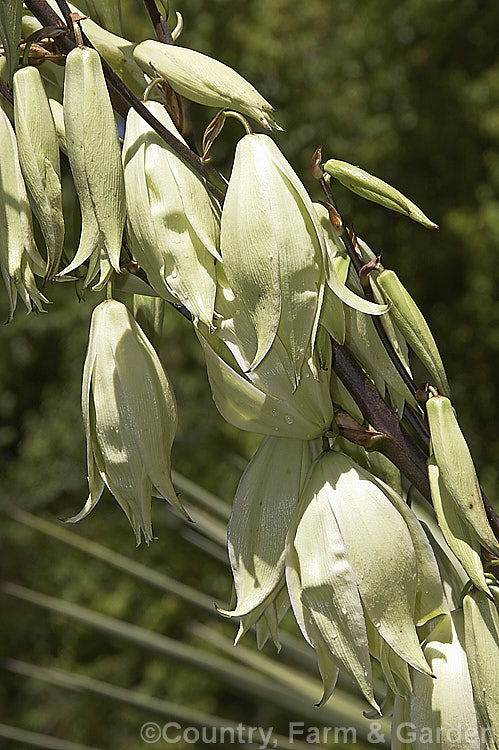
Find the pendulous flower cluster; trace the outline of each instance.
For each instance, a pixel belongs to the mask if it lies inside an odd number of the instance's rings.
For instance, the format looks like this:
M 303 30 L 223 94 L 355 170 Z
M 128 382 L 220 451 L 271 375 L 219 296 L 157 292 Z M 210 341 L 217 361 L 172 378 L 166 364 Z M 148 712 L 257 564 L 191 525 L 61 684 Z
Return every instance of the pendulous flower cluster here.
M 248 117 L 269 131 L 279 130 L 271 105 L 239 73 L 195 50 L 148 40 L 135 45 L 84 17 L 75 32 L 77 44 L 65 55 L 64 69 L 30 57 L 29 43 L 20 62 L 18 44 L 42 28 L 38 19 L 16 1 L 0 3 L 0 76 L 13 103 L 2 100 L 0 108 L 0 265 L 12 320 L 19 296 L 29 311 L 43 309 L 48 282 L 74 283 L 77 294 L 106 292 L 93 311 L 82 385 L 82 409 L 86 435 L 89 495 L 82 511 L 67 521 L 80 521 L 95 507 L 107 487 L 125 513 L 139 542 L 153 540 L 152 501 L 159 496 L 184 513 L 171 478 L 171 453 L 177 425 L 177 407 L 173 389 L 153 343 L 161 342 L 164 303 L 188 316 L 203 351 L 213 400 L 226 422 L 264 437 L 238 483 L 228 530 L 228 548 L 235 589 L 234 608 L 219 613 L 240 622 L 236 641 L 253 628 L 260 648 L 270 637 L 279 649 L 279 623 L 290 609 L 299 631 L 315 653 L 322 682 L 321 704 L 331 697 L 340 670 L 358 687 L 375 714 L 393 714 L 393 747 L 428 748 L 423 729 L 440 738 L 429 746 L 449 750 L 498 748 L 499 724 L 498 522 L 482 496 L 473 461 L 454 410 L 447 376 L 435 341 L 420 309 L 394 272 L 384 267 L 368 245 L 345 228 L 331 192 L 335 180 L 365 198 L 405 215 L 430 229 L 438 226 L 398 190 L 356 166 L 315 153 L 312 170 L 328 200 L 315 203 L 271 135 L 253 132 Z M 228 178 L 188 148 L 184 99 L 221 110 L 207 127 L 205 156 L 229 115 L 240 119 L 246 131 L 237 144 Z M 123 79 L 119 88 L 128 105 L 119 127 L 102 59 Z M 429 383 L 416 389 L 409 353 L 427 370 Z M 81 228 L 67 220 L 67 203 L 80 206 Z M 465 739 L 449 740 L 457 721 L 466 726 Z M 422 732 L 403 738 L 399 728 L 414 723 Z M 350 380 L 338 362 L 341 355 L 350 363 Z M 61 173 L 61 149 L 69 167 Z

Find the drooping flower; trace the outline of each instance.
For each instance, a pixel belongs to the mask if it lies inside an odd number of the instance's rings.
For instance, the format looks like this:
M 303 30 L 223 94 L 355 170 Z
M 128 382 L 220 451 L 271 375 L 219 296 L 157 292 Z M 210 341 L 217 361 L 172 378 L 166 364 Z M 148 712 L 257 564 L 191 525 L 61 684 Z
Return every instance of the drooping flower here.
M 220 227 L 219 212 L 203 181 L 155 132 L 134 110 L 130 110 L 127 117 L 123 154 L 128 222 L 128 235 L 134 257 L 146 273 L 150 284 L 162 298 L 179 300 L 191 313 L 196 321 L 200 320 L 211 328 L 215 296 L 215 258 L 221 259 L 218 248 Z M 163 106 L 156 102 L 148 102 L 146 106 L 164 126 L 179 139 L 183 140 Z
M 88 348 L 84 369 L 82 389 L 82 408 L 87 444 L 89 496 L 81 512 L 66 521 L 76 522 L 87 516 L 100 499 L 106 485 L 124 511 L 140 544 L 141 533 L 147 542 L 153 539 L 151 516 L 151 495 L 155 494 L 165 499 L 182 510 L 171 480 L 171 449 L 177 425 L 176 403 L 173 391 L 157 354 L 125 305 L 113 300 L 106 300 L 95 308 L 92 318 Z
M 447 610 L 435 558 L 421 525 L 399 495 L 344 454 L 332 450 L 321 455 L 313 464 L 287 541 L 287 587 L 296 619 L 305 638 L 316 650 L 324 685 L 323 702 L 333 691 L 338 668 L 344 671 L 356 682 L 371 705 L 378 708 L 373 692 L 370 653 L 380 660 L 386 674 L 393 671 L 402 682 L 408 682 L 407 664 L 426 674 L 431 673 L 420 646 L 415 626 Z
M 277 624 L 280 613 L 276 603 L 284 597 L 288 608 L 289 602 L 285 587 L 285 543 L 287 532 L 297 508 L 304 481 L 316 452 L 316 443 L 293 439 L 265 437 L 244 472 L 237 488 L 228 529 L 228 548 L 237 599 L 236 607 L 232 611 L 218 610 L 225 616 L 240 619 L 240 628 L 236 639 L 236 643 L 253 624 L 265 616 L 274 641 L 278 645 Z M 276 616 L 271 620 L 271 611 Z

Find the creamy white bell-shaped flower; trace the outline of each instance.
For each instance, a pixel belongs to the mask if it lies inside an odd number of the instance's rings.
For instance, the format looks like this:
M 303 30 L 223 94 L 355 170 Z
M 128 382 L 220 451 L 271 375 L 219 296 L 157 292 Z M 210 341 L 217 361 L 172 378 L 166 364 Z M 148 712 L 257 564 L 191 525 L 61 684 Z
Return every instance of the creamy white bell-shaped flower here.
M 436 748 L 440 750 L 465 750 L 486 748 L 487 729 L 480 724 L 475 705 L 466 652 L 464 646 L 463 610 L 455 610 L 450 614 L 444 616 L 432 631 L 424 646 L 424 653 L 434 677 L 419 673 L 413 673 L 413 692 L 408 699 L 397 698 L 396 703 L 405 702 L 406 706 L 402 712 L 410 726 L 413 750 Z M 394 714 L 401 713 L 398 708 Z M 403 735 L 399 725 L 399 733 Z M 398 727 L 394 726 L 395 733 Z
M 324 239 L 311 201 L 298 177 L 270 137 L 260 134 L 247 134 L 238 143 L 222 215 L 221 232 L 221 247 L 225 273 L 229 284 L 240 305 L 247 311 L 256 334 L 256 347 L 251 356 L 250 371 L 257 367 L 271 347 L 279 328 L 281 340 L 287 350 L 292 367 L 291 376 L 295 383 L 299 382 L 308 349 L 314 345 L 324 290 Z
M 82 511 L 67 521 L 76 522 L 88 515 L 98 502 L 106 485 L 124 511 L 135 533 L 138 544 L 142 534 L 147 542 L 153 539 L 151 516 L 151 498 L 153 494 L 165 499 L 182 510 L 171 480 L 171 450 L 177 424 L 177 413 L 174 393 L 157 354 L 125 305 L 114 300 L 106 300 L 96 307 L 92 316 L 88 349 L 84 367 L 82 390 L 82 408 L 87 444 L 89 496 Z
M 236 641 L 265 613 L 275 642 L 277 627 L 273 627 L 272 613 L 278 619 L 275 601 L 285 586 L 285 545 L 287 533 L 297 507 L 304 481 L 316 452 L 316 443 L 293 439 L 265 437 L 244 472 L 237 488 L 228 529 L 228 548 L 237 599 L 234 610 L 219 610 L 224 616 L 241 619 L 241 625 Z
M 397 494 L 347 456 L 334 450 L 321 455 L 313 464 L 287 542 L 287 585 L 295 616 L 304 636 L 318 652 L 319 663 L 329 660 L 352 677 L 373 707 L 378 708 L 373 694 L 368 629 L 373 626 L 380 637 L 398 656 L 416 669 L 429 674 L 430 670 L 421 650 L 415 626 L 446 610 L 436 562 L 419 522 Z M 333 680 L 324 686 L 323 700 L 327 699 Z
M 132 108 L 127 115 L 123 155 L 128 223 L 128 234 L 133 255 L 146 274 L 151 285 L 160 296 L 171 300 L 172 295 L 190 311 L 195 321 L 200 320 L 211 328 L 215 298 L 215 258 L 220 259 L 219 248 L 220 221 L 218 208 L 209 194 L 202 178 L 190 168 Z M 183 140 L 164 107 L 156 102 L 146 102 L 147 109 L 179 140 Z

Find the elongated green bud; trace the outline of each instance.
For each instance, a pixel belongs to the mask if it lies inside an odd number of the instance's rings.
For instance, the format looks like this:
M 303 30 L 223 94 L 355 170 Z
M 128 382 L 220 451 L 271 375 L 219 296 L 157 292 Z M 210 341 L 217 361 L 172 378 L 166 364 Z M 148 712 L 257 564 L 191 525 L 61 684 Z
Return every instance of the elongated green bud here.
M 433 222 L 412 202 L 401 193 L 389 184 L 358 167 L 343 161 L 331 159 L 322 165 L 325 171 L 352 191 L 369 200 L 384 206 L 390 209 L 404 214 L 428 228 L 438 229 L 438 225 Z
M 133 53 L 136 61 L 149 76 L 154 77 L 156 70 L 167 79 L 173 90 L 192 101 L 208 106 L 233 109 L 258 121 L 267 129 L 281 129 L 273 117 L 273 108 L 259 93 L 254 87 L 234 70 L 217 60 L 194 50 L 174 45 L 166 45 L 156 41 L 147 40 L 137 45 Z
M 487 588 L 480 552 L 480 543 L 460 513 L 450 492 L 440 476 L 439 468 L 433 456 L 428 461 L 427 466 L 432 499 L 438 524 L 445 540 L 449 547 L 463 567 L 466 573 L 477 588 L 485 592 Z
M 21 166 L 32 201 L 33 210 L 39 222 L 45 241 L 47 252 L 46 278 L 50 280 L 56 271 L 63 250 L 64 234 L 64 221 L 62 209 L 62 194 L 60 176 L 59 149 L 58 140 L 49 104 L 38 68 L 29 66 L 16 71 L 13 80 L 14 106 L 14 118 Z
M 67 521 L 72 523 L 83 519 L 97 505 L 105 484 L 127 515 L 139 544 L 142 534 L 147 542 L 153 539 L 151 520 L 151 497 L 154 492 L 182 510 L 171 481 L 171 449 L 177 425 L 176 402 L 172 388 L 155 351 L 127 308 L 117 301 L 107 300 L 95 308 L 92 318 L 88 349 L 84 368 L 82 388 L 82 409 L 87 442 L 89 497 L 81 512 Z
M 7 59 L 9 74 L 9 80 L 11 80 L 14 72 L 18 66 L 19 62 L 19 51 L 18 46 L 21 39 L 21 30 L 22 8 L 23 4 L 22 0 L 1 0 L 0 5 L 0 39 L 5 51 Z
M 392 270 L 383 270 L 378 276 L 377 281 L 387 300 L 391 302 L 390 313 L 410 346 L 427 369 L 440 393 L 445 396 L 449 396 L 450 391 L 444 367 L 437 347 L 428 325 L 416 304 L 400 281 L 397 275 Z
M 470 452 L 460 428 L 450 400 L 442 395 L 428 399 L 426 406 L 430 430 L 432 451 L 441 480 L 460 515 L 467 524 L 472 532 L 488 550 L 494 554 L 499 555 L 499 544 L 490 527 L 484 507 L 481 491 Z
M 82 217 L 82 231 L 79 245 L 73 261 L 62 271 L 61 275 L 69 273 L 93 256 L 90 263 L 95 275 L 98 270 L 100 250 L 104 249 L 109 263 L 118 273 L 125 212 L 124 182 L 117 128 L 98 53 L 92 49 L 77 46 L 67 55 L 63 101 L 65 130 L 68 154 L 75 187 L 79 198 Z

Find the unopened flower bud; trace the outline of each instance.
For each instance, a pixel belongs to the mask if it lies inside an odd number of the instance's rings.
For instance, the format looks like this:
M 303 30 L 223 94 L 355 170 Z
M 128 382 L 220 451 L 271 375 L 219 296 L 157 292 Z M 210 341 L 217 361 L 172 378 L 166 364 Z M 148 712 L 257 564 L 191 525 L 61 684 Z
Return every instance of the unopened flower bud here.
M 148 40 L 137 45 L 134 50 L 134 57 L 138 64 L 152 77 L 158 72 L 167 79 L 174 91 L 192 101 L 208 106 L 233 109 L 257 120 L 267 129 L 281 129 L 273 117 L 273 108 L 250 83 L 231 68 L 217 60 L 194 50 L 174 45 L 166 45 L 156 41 Z

